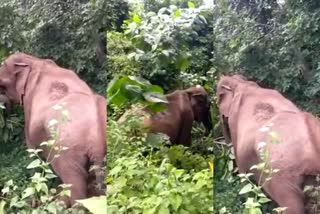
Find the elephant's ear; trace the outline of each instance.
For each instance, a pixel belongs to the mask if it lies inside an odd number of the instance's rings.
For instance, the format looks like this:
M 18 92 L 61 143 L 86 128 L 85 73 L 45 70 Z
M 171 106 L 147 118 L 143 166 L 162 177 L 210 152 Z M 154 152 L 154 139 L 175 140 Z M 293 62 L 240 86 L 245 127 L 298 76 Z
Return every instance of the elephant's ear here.
M 22 104 L 24 93 L 25 95 L 25 90 L 27 81 L 31 70 L 30 65 L 29 65 L 25 63 L 15 63 L 15 68 L 14 72 L 16 76 L 16 90 L 19 96 L 20 104 Z
M 231 104 L 232 103 L 233 95 L 233 91 L 231 87 L 227 85 L 221 85 L 218 90 L 217 96 L 218 100 L 218 103 L 220 114 L 226 116 L 224 117 L 229 117 Z

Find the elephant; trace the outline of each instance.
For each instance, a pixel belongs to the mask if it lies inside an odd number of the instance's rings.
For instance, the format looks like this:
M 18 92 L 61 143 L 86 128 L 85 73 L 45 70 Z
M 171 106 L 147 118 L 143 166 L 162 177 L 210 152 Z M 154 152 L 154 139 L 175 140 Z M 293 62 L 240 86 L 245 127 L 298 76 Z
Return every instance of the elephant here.
M 307 206 L 308 198 L 303 191 L 303 187 L 307 184 L 315 184 L 316 175 L 320 172 L 320 123 L 314 116 L 309 113 L 303 111 L 277 91 L 273 89 L 261 88 L 258 84 L 247 80 L 241 75 L 221 76 L 218 83 L 216 93 L 223 133 L 227 143 L 232 143 L 234 147 L 236 163 L 240 173 L 244 173 L 253 172 L 256 182 L 261 175 L 262 181 L 266 180 L 266 175 L 255 169 L 249 169 L 253 166 L 261 162 L 262 158 L 260 151 L 263 145 L 269 155 L 269 166 L 280 171 L 272 176 L 272 179 L 263 186 L 264 191 L 281 207 L 287 207 L 285 214 L 302 214 L 308 212 Z M 266 143 L 269 139 L 271 131 L 276 133 L 278 144 Z
M 135 113 L 139 115 L 144 115 L 148 114 L 151 117 L 145 117 L 144 122 L 144 126 L 148 128 L 150 133 L 161 133 L 165 134 L 169 137 L 171 144 L 178 144 L 187 146 L 191 146 L 191 132 L 193 121 L 196 121 L 203 124 L 206 129 L 205 135 L 209 135 L 212 128 L 212 124 L 210 114 L 210 101 L 207 93 L 205 89 L 199 85 L 183 90 L 176 90 L 171 93 L 166 95 L 167 100 L 166 109 L 161 112 L 154 113 L 146 107 L 142 109 L 134 109 Z M 120 123 L 124 121 L 127 116 L 126 112 L 118 121 Z
M 24 107 L 25 125 L 24 129 L 26 142 L 28 148 L 42 148 L 41 157 L 47 159 L 51 164 L 54 171 L 64 184 L 70 184 L 71 196 L 64 199 L 67 207 L 74 205 L 75 200 L 87 198 L 90 184 L 89 173 L 89 169 L 92 165 L 99 166 L 96 168 L 102 168 L 105 155 L 106 155 L 106 122 L 105 99 L 101 96 L 97 96 L 87 84 L 74 71 L 60 67 L 54 61 L 47 59 L 43 59 L 21 52 L 10 55 L 0 68 L 0 87 L 8 98 L 14 103 L 17 103 Z M 69 121 L 64 124 L 60 124 L 58 128 L 59 134 L 59 138 L 55 145 L 68 148 L 59 152 L 59 157 L 54 159 L 56 152 L 47 146 L 39 146 L 42 142 L 50 140 L 50 129 L 47 124 L 53 119 L 57 119 L 61 114 L 52 107 L 58 105 L 64 105 L 69 114 Z M 101 186 L 104 181 L 99 170 L 94 170 L 96 174 L 95 179 L 97 183 Z M 95 195 L 101 195 L 101 192 Z

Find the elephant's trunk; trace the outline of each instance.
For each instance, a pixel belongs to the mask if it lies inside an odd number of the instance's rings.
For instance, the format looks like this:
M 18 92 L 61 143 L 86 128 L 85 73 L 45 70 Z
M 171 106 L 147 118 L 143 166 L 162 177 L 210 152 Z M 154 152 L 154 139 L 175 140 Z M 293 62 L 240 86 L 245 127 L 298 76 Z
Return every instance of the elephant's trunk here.
M 227 144 L 231 143 L 231 136 L 228 121 L 227 123 L 227 118 L 224 117 L 224 115 L 220 115 L 220 122 L 222 127 L 223 135 L 225 139 L 225 141 Z
M 210 112 L 210 107 L 208 111 L 208 112 L 205 118 L 206 119 L 202 121 L 203 124 L 206 130 L 205 135 L 207 136 L 209 135 L 211 130 L 212 130 L 213 126 Z

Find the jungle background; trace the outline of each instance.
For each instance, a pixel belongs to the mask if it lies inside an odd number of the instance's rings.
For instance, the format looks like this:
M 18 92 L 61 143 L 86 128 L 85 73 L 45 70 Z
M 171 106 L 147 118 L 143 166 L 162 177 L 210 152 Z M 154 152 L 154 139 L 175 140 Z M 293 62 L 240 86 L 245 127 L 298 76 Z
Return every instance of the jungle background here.
M 0 0 L 0 61 L 2 62 L 7 56 L 16 51 L 22 51 L 39 57 L 52 59 L 60 66 L 71 69 L 78 73 L 95 91 L 104 96 L 106 92 L 106 70 L 105 66 L 106 56 L 106 31 L 110 26 L 107 1 L 101 0 L 92 1 L 88 0 L 44 0 L 40 1 L 32 0 Z M 35 173 L 47 168 L 39 161 L 29 157 L 24 140 L 23 126 L 24 120 L 22 107 L 15 106 L 12 114 L 4 117 L 3 111 L 0 116 L 0 199 L 0 213 L 82 213 L 76 210 L 59 208 L 51 201 L 56 194 L 49 189 L 57 186 L 57 181 L 53 179 L 44 180 L 44 174 L 49 178 L 48 171 L 38 178 Z M 105 212 L 105 197 L 98 200 L 85 202 L 85 206 L 94 213 Z
M 230 146 L 224 144 L 220 127 L 215 99 L 215 89 L 219 75 L 237 72 L 265 87 L 277 89 L 302 108 L 315 114 L 319 114 L 320 66 L 319 62 L 320 32 L 320 2 L 316 0 L 213 0 L 213 6 L 209 7 L 201 1 L 167 0 L 163 1 L 145 0 L 127 4 L 123 1 L 110 1 L 113 17 L 113 22 L 107 33 L 107 79 L 111 83 L 110 96 L 115 88 L 127 84 L 137 85 L 139 89 L 119 89 L 122 95 L 108 104 L 108 185 L 111 189 L 107 196 L 108 208 L 115 213 L 123 213 L 134 210 L 138 213 L 167 213 L 171 212 L 182 213 L 206 213 L 207 208 L 201 201 L 185 202 L 179 198 L 206 198 L 213 201 L 215 213 L 243 213 L 248 195 L 239 193 L 243 186 L 235 172 L 234 159 Z M 115 122 L 136 100 L 132 99 L 133 95 L 141 93 L 147 86 L 131 76 L 141 77 L 162 88 L 164 93 L 180 88 L 185 88 L 191 85 L 200 84 L 207 89 L 212 98 L 212 117 L 214 124 L 213 137 L 205 138 L 201 127 L 195 126 L 193 130 L 193 146 L 189 148 L 159 146 L 154 151 L 154 145 L 150 146 L 142 133 L 137 132 L 137 124 L 129 121 L 123 128 Z M 173 184 L 169 183 L 162 193 L 155 184 L 165 178 L 158 178 L 154 182 L 154 167 L 164 166 L 163 161 L 178 170 L 184 175 L 194 176 L 196 172 L 205 172 L 213 157 L 214 167 L 214 196 L 206 185 L 210 183 L 206 176 L 202 176 L 202 189 L 195 183 L 186 179 L 178 180 Z M 272 211 L 273 203 L 266 203 L 261 209 L 264 214 Z M 126 167 L 123 163 L 139 163 L 137 167 Z M 164 175 L 171 175 L 169 171 L 163 170 Z M 140 152 L 145 156 L 134 155 Z M 147 157 L 143 152 L 148 149 Z M 142 183 L 146 184 L 142 191 Z M 127 173 L 122 169 L 128 169 Z

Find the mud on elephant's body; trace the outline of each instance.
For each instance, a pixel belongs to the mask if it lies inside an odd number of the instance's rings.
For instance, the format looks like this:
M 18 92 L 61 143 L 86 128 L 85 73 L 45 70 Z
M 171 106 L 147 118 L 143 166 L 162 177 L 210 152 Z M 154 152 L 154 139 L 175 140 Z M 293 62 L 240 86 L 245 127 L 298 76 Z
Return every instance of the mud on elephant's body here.
M 226 139 L 231 140 L 234 146 L 237 165 L 240 173 L 249 172 L 251 166 L 260 162 L 259 151 L 259 143 L 268 141 L 268 132 L 261 132 L 261 128 L 270 126 L 270 130 L 276 132 L 279 136 L 280 144 L 267 144 L 266 148 L 269 152 L 270 156 L 270 168 L 281 170 L 265 185 L 264 189 L 279 206 L 288 208 L 286 214 L 301 214 L 305 213 L 305 204 L 307 201 L 303 192 L 303 187 L 307 180 L 313 182 L 316 174 L 320 172 L 320 127 L 319 123 L 311 114 L 304 112 L 299 109 L 292 103 L 275 90 L 261 88 L 253 82 L 244 80 L 241 76 L 235 75 L 233 76 L 223 76 L 220 80 L 217 87 L 217 93 L 219 109 Z M 260 172 L 254 171 L 256 179 L 260 176 Z
M 152 115 L 144 120 L 144 125 L 149 128 L 150 133 L 163 133 L 169 136 L 170 140 L 172 144 L 180 144 L 188 146 L 192 145 L 191 144 L 191 132 L 193 121 L 202 122 L 206 129 L 206 134 L 207 136 L 212 128 L 210 113 L 210 101 L 207 93 L 203 87 L 199 86 L 195 86 L 184 90 L 177 90 L 171 93 L 166 95 L 168 102 L 166 110 L 157 113 L 153 113 L 149 110 L 147 108 L 143 109 L 139 109 L 135 110 L 137 114 L 142 115 L 146 114 Z M 126 114 L 117 121 L 120 122 L 125 122 Z
M 92 91 L 87 84 L 78 77 L 73 71 L 66 69 L 60 67 L 50 60 L 41 59 L 22 53 L 17 53 L 8 57 L 0 69 L 0 87 L 4 88 L 5 94 L 14 102 L 19 103 L 24 107 L 25 123 L 25 135 L 28 148 L 36 148 L 44 141 L 49 140 L 48 122 L 52 119 L 57 119 L 61 114 L 52 108 L 54 105 L 66 103 L 66 109 L 69 111 L 70 121 L 60 125 L 58 145 L 69 148 L 65 151 L 60 152 L 60 156 L 52 161 L 52 165 L 53 169 L 65 184 L 72 184 L 71 189 L 71 200 L 66 200 L 67 205 L 73 204 L 75 200 L 88 197 L 88 171 L 90 166 L 95 165 L 103 168 L 103 162 L 106 151 L 106 137 L 104 120 L 106 113 L 100 106 L 102 106 L 101 101 Z M 49 148 L 44 148 L 42 156 L 50 160 L 54 156 L 54 152 L 48 157 Z M 102 182 L 101 177 L 97 176 L 98 182 Z

